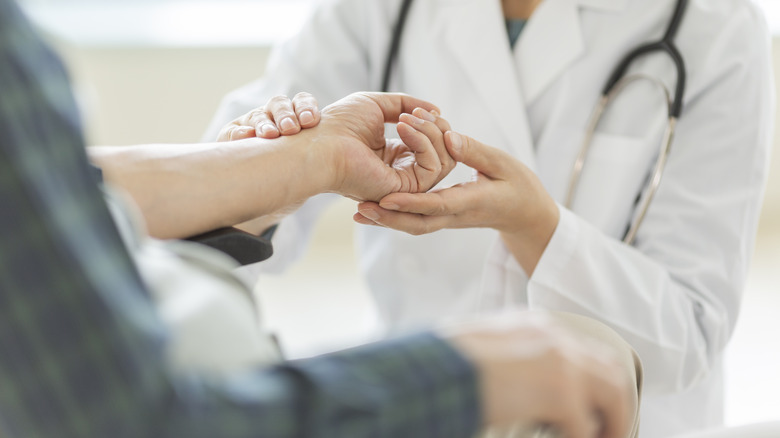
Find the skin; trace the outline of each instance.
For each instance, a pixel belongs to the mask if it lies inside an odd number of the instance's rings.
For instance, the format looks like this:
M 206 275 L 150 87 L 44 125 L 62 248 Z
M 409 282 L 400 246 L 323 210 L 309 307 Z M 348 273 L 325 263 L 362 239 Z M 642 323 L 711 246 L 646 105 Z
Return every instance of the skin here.
M 505 18 L 510 19 L 521 19 L 525 20 L 529 19 L 542 0 L 502 0 L 502 6 Z

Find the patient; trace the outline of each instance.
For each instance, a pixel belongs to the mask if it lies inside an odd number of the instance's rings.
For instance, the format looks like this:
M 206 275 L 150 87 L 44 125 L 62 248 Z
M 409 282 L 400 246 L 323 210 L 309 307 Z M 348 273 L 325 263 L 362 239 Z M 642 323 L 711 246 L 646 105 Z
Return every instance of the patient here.
M 194 146 L 162 145 L 94 152 L 106 181 L 131 194 L 143 217 L 133 217 L 131 203 L 110 192 L 108 208 L 85 154 L 75 106 L 61 64 L 43 44 L 11 0 L 0 0 L 0 202 L 0 223 L 5 231 L 0 246 L 0 435 L 12 437 L 271 437 L 349 436 L 470 437 L 483 426 L 547 425 L 571 437 L 621 437 L 636 424 L 636 376 L 630 348 L 618 342 L 604 343 L 602 335 L 583 336 L 550 315 L 487 317 L 453 328 L 430 331 L 302 361 L 282 363 L 260 335 L 245 346 L 265 349 L 253 357 L 238 359 L 226 370 L 216 363 L 190 365 L 169 352 L 178 343 L 174 318 L 191 310 L 170 305 L 150 290 L 150 283 L 189 286 L 187 279 L 194 274 L 212 294 L 187 304 L 209 307 L 220 294 L 237 298 L 220 310 L 225 315 L 248 310 L 247 289 L 228 273 L 232 262 L 202 247 L 200 255 L 174 249 L 178 242 L 149 241 L 142 224 L 158 236 L 174 237 L 241 222 L 273 212 L 321 191 L 334 191 L 356 199 L 375 200 L 394 190 L 425 190 L 439 175 L 419 157 L 440 146 L 415 134 L 420 143 L 396 148 L 383 142 L 382 125 L 418 108 L 434 110 L 434 106 L 405 96 L 358 94 L 322 111 L 322 123 L 295 136 Z M 231 337 L 221 324 L 212 324 L 201 338 L 203 351 Z

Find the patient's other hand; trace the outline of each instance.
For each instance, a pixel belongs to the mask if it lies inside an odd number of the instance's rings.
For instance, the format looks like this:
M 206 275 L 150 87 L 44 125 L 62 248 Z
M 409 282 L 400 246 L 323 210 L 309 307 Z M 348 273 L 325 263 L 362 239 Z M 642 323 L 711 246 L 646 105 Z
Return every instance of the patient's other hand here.
M 312 151 L 323 151 L 328 158 L 323 164 L 331 167 L 334 179 L 327 191 L 338 193 L 356 200 L 378 200 L 390 193 L 427 191 L 441 179 L 452 167 L 443 139 L 443 132 L 450 127 L 446 122 L 432 115 L 439 109 L 427 102 L 402 94 L 374 93 L 355 93 L 325 108 L 322 115 L 322 123 L 316 128 L 301 134 L 311 138 Z M 385 139 L 384 123 L 399 123 L 400 139 Z
M 249 112 L 234 120 L 223 128 L 218 135 L 217 141 L 230 141 L 256 137 L 270 139 L 276 138 L 282 135 L 291 135 L 298 134 L 303 129 L 315 127 L 320 123 L 321 115 L 317 101 L 310 93 L 300 92 L 292 99 L 282 95 L 271 98 L 266 104 Z

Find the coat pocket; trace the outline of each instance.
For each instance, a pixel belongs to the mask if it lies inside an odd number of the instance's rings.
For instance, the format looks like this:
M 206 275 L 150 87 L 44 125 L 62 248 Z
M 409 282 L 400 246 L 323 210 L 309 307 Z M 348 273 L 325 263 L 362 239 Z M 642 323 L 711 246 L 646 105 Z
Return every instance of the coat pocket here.
M 571 210 L 607 234 L 621 240 L 633 216 L 639 196 L 645 188 L 658 152 L 654 139 L 625 136 L 596 132 L 583 167 L 579 183 L 575 190 L 575 195 Z

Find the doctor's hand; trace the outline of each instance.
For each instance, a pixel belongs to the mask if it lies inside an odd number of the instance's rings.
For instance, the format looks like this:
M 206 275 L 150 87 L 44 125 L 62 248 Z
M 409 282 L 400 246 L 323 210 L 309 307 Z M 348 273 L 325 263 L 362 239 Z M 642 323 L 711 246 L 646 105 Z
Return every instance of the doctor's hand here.
M 544 188 L 535 174 L 518 160 L 503 151 L 483 144 L 466 136 L 450 131 L 445 136 L 446 149 L 454 159 L 471 167 L 478 172 L 474 181 L 427 193 L 393 193 L 383 198 L 379 203 L 367 202 L 359 204 L 354 220 L 361 224 L 382 226 L 418 235 L 434 232 L 446 228 L 492 228 L 499 231 L 505 244 L 529 276 L 533 273 L 557 226 L 560 215 L 557 205 Z
M 255 109 L 234 120 L 223 128 L 218 135 L 217 141 L 231 141 L 255 137 L 270 139 L 277 138 L 282 135 L 293 135 L 299 133 L 303 129 L 311 128 L 319 125 L 321 113 L 316 99 L 309 93 L 301 92 L 291 99 L 282 95 L 271 98 L 264 106 Z
M 512 312 L 502 315 L 489 315 L 471 323 L 440 332 L 462 353 L 474 363 L 479 375 L 481 397 L 485 425 L 499 430 L 530 430 L 541 425 L 553 428 L 563 436 L 571 438 L 621 438 L 628 435 L 636 406 L 632 396 L 635 389 L 628 375 L 635 370 L 624 370 L 616 354 L 600 338 L 587 339 L 576 337 L 571 328 L 546 313 Z
M 456 164 L 447 151 L 443 133 L 449 129 L 449 123 L 437 116 L 438 108 L 427 102 L 403 94 L 365 93 L 355 93 L 323 109 L 321 124 L 298 135 L 310 140 L 311 147 L 326 152 L 331 161 L 323 164 L 332 167 L 334 180 L 327 191 L 338 193 L 359 201 L 371 200 L 378 201 L 388 194 L 395 192 L 425 192 L 441 180 Z M 399 139 L 386 139 L 384 123 L 398 123 Z

